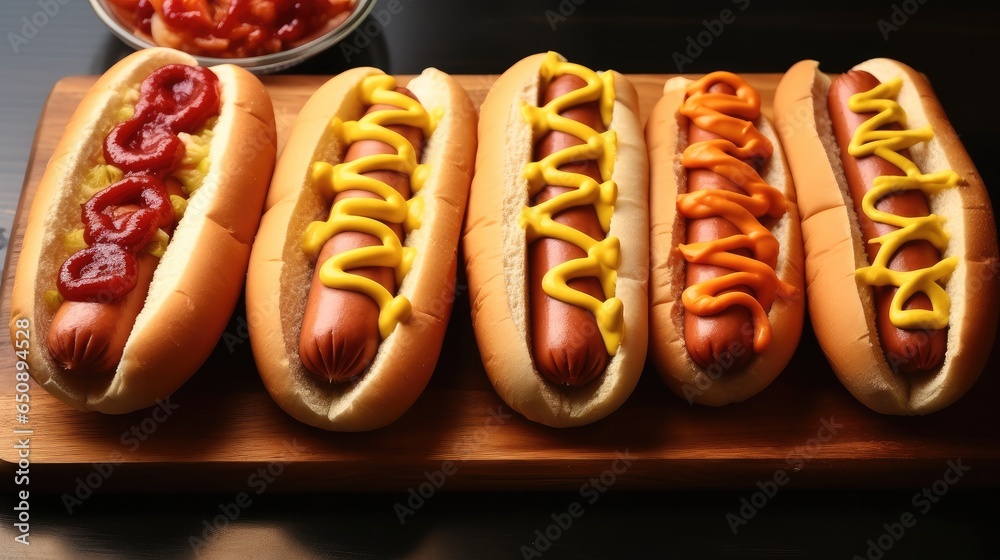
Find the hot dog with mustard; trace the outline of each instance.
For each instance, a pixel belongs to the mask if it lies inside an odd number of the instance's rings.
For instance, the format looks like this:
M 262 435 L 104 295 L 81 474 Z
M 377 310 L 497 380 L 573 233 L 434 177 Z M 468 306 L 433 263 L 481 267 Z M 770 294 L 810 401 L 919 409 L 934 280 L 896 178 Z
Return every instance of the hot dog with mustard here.
M 531 420 L 554 427 L 580 426 L 596 421 L 614 412 L 631 395 L 643 368 L 647 342 L 648 213 L 647 208 L 648 169 L 635 88 L 625 77 L 613 71 L 597 72 L 550 52 L 526 57 L 511 67 L 495 82 L 482 106 L 477 164 L 463 238 L 466 271 L 469 281 L 473 325 L 486 372 L 499 395 L 513 408 Z
M 807 253 L 806 264 L 810 312 L 816 335 L 836 374 L 851 393 L 865 405 L 881 413 L 900 415 L 926 414 L 951 405 L 972 386 L 982 370 L 993 346 L 1000 301 L 997 291 L 997 241 L 991 202 L 981 179 L 926 78 L 902 62 L 888 59 L 871 59 L 836 77 L 822 73 L 816 60 L 800 61 L 785 74 L 776 92 L 776 115 L 800 196 Z
M 331 431 L 363 431 L 384 427 L 402 416 L 419 397 L 434 371 L 450 317 L 455 291 L 459 235 L 466 206 L 476 147 L 476 111 L 464 89 L 450 76 L 432 67 L 405 84 L 376 68 L 356 68 L 335 76 L 315 91 L 297 116 L 276 167 L 248 272 L 247 305 L 251 345 L 260 374 L 272 398 L 297 420 Z

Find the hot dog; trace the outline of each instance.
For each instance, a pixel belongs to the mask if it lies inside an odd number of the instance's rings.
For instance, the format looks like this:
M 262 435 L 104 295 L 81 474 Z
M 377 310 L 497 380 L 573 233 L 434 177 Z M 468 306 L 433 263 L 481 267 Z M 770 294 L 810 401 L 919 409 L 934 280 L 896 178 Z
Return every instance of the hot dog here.
M 594 315 L 585 309 L 552 297 L 543 290 L 532 290 L 529 304 L 533 328 L 533 351 L 540 374 L 552 383 L 574 386 L 583 386 L 597 378 L 609 362 Z M 569 260 L 586 258 L 586 252 L 570 242 L 554 238 L 540 238 L 530 244 L 528 250 L 529 283 L 541 287 L 545 274 Z M 594 207 L 590 204 L 570 208 L 552 216 L 554 220 L 599 241 L 606 237 Z M 567 132 L 551 129 L 536 143 L 534 161 L 539 161 L 562 150 L 583 144 L 583 140 Z M 601 132 L 605 131 L 597 100 L 569 107 L 559 114 Z M 552 79 L 544 93 L 541 106 L 586 86 L 585 80 L 571 74 L 565 74 Z M 564 172 L 580 174 L 602 183 L 599 167 L 595 159 L 566 163 L 559 168 Z M 570 286 L 596 299 L 603 299 L 603 289 L 597 277 L 590 276 L 573 279 Z M 531 204 L 537 206 L 562 194 L 572 192 L 573 188 L 546 184 L 533 196 Z M 580 325 L 575 330 L 566 329 L 564 325 Z
M 776 92 L 775 113 L 799 192 L 806 246 L 806 267 L 810 313 L 817 338 L 839 379 L 858 400 L 876 412 L 898 415 L 927 414 L 948 406 L 970 389 L 982 370 L 993 344 L 998 318 L 997 271 L 1000 266 L 993 215 L 987 191 L 925 77 L 898 61 L 872 58 L 835 79 L 819 71 L 817 61 L 800 61 L 785 74 Z
M 88 226 L 84 228 L 84 238 L 89 248 L 75 253 L 62 265 L 58 284 L 62 284 L 62 276 L 75 261 L 88 260 L 94 251 L 104 247 L 113 248 L 114 254 L 135 260 L 135 274 L 130 276 L 129 290 L 118 298 L 114 293 L 86 299 L 69 297 L 59 305 L 48 331 L 47 347 L 52 359 L 65 370 L 75 375 L 105 375 L 114 372 L 122 356 L 131 330 L 145 302 L 151 280 L 159 259 L 149 251 L 135 252 L 151 242 L 157 228 L 169 237 L 177 222 L 169 197 L 186 201 L 187 195 L 175 177 L 162 178 L 145 170 L 140 170 L 96 193 L 83 207 L 83 222 L 89 226 L 104 219 L 103 237 L 119 235 L 144 214 L 156 213 L 155 223 L 144 231 L 146 235 L 136 241 L 130 251 L 125 251 L 117 244 L 96 245 L 109 239 L 94 239 Z M 113 133 L 138 119 L 134 117 L 112 129 L 105 142 L 105 146 L 116 144 Z M 218 96 L 213 94 L 211 113 L 218 112 Z M 146 197 L 145 204 L 129 203 L 132 199 Z M 127 167 L 127 162 L 110 160 L 112 165 Z M 202 83 L 214 91 L 218 88 L 214 81 L 210 84 Z M 150 76 L 164 72 L 162 68 Z M 205 124 L 198 119 L 199 128 Z M 143 83 L 152 83 L 148 77 Z
M 907 358 L 899 362 L 899 371 L 908 373 L 933 369 L 942 362 L 946 344 L 947 328 L 906 329 L 895 326 L 890 317 L 890 308 L 898 286 L 873 286 L 878 337 L 886 355 Z M 839 152 L 869 262 L 875 262 L 882 245 L 874 240 L 899 228 L 873 219 L 862 209 L 862 202 L 866 193 L 872 190 L 878 176 L 905 176 L 905 172 L 889 161 L 874 154 L 855 158 L 847 149 Z M 853 70 L 834 79 L 828 94 L 828 111 L 838 145 L 849 146 L 860 125 L 875 117 L 874 113 L 853 112 L 850 108 L 850 97 L 878 88 L 880 81 L 868 72 Z M 913 271 L 932 267 L 943 259 L 940 250 L 927 239 L 917 239 L 900 246 L 890 259 L 889 268 L 893 270 Z M 921 190 L 903 190 L 888 194 L 877 201 L 875 207 L 881 211 L 897 216 L 920 217 L 930 215 L 927 197 Z M 902 303 L 902 309 L 932 310 L 933 306 L 926 293 L 916 292 Z M 909 150 L 901 149 L 899 155 L 912 161 Z M 885 129 L 902 130 L 898 123 L 894 122 Z
M 30 323 L 32 341 L 29 361 L 33 378 L 53 395 L 79 409 L 125 414 L 166 398 L 198 370 L 214 348 L 239 300 L 253 236 L 259 220 L 274 159 L 276 140 L 273 111 L 269 97 L 260 80 L 236 66 L 199 67 L 192 56 L 159 47 L 136 52 L 109 69 L 87 93 L 68 124 L 35 194 L 17 265 L 12 300 L 11 337 L 19 324 Z
M 405 85 L 375 68 L 356 68 L 335 76 L 314 93 L 297 116 L 277 164 L 250 262 L 247 283 L 247 308 L 251 345 L 264 385 L 279 406 L 299 421 L 331 431 L 360 431 L 376 429 L 394 422 L 414 404 L 433 374 L 450 316 L 455 290 L 458 241 L 468 196 L 476 147 L 476 111 L 466 92 L 451 76 L 431 68 Z
M 616 411 L 632 392 L 644 365 L 647 341 L 648 219 L 647 215 L 648 169 L 635 89 L 623 76 L 613 71 L 597 73 L 551 52 L 530 56 L 513 65 L 495 82 L 482 106 L 476 169 L 463 237 L 465 265 L 469 282 L 473 325 L 485 369 L 496 391 L 510 406 L 532 421 L 555 427 L 579 426 L 596 421 Z
M 346 381 L 361 373 L 371 365 L 379 345 L 379 308 L 375 301 L 362 293 L 348 290 L 328 288 L 322 282 L 320 272 L 324 263 L 337 254 L 342 254 L 358 248 L 381 245 L 380 239 L 370 234 L 356 231 L 343 231 L 332 236 L 324 245 L 319 255 L 306 307 L 300 339 L 300 356 L 306 368 L 314 374 L 331 381 Z M 412 197 L 409 174 L 383 169 L 374 169 L 360 174 L 388 185 L 404 199 Z M 395 147 L 377 140 L 360 140 L 351 144 L 344 157 L 345 163 L 376 155 L 395 153 Z M 354 269 L 353 273 L 379 283 L 389 293 L 397 293 L 397 285 L 393 268 L 385 266 Z M 402 125 L 387 125 L 387 129 L 403 136 L 414 151 L 416 161 L 420 160 L 424 133 L 417 127 Z M 348 198 L 376 199 L 377 195 L 366 190 L 345 190 L 337 193 L 333 200 L 333 205 Z M 402 223 L 382 221 L 401 244 L 405 239 Z M 365 114 L 395 110 L 395 106 L 383 103 L 370 105 Z M 399 87 L 394 90 L 415 99 L 410 91 Z
M 689 402 L 717 406 L 742 401 L 760 392 L 778 376 L 794 353 L 802 331 L 804 304 L 802 276 L 803 251 L 794 189 L 781 146 L 768 118 L 762 114 L 760 94 L 739 75 L 716 71 L 695 81 L 679 77 L 668 80 L 645 128 L 651 167 L 650 205 L 651 221 L 651 351 L 653 365 L 671 390 Z

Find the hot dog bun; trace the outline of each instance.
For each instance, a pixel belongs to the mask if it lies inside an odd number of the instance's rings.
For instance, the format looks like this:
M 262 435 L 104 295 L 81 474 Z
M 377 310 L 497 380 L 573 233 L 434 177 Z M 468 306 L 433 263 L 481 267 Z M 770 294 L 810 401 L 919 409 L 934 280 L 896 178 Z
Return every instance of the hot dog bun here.
M 624 339 L 600 378 L 582 387 L 565 388 L 546 381 L 539 373 L 531 352 L 526 231 L 517 222 L 529 200 L 529 186 L 523 170 L 533 160 L 534 140 L 531 126 L 522 117 L 522 105 L 538 106 L 543 82 L 541 71 L 548 56 L 563 59 L 553 53 L 532 55 L 511 66 L 494 84 L 482 106 L 479 133 L 480 144 L 463 239 L 463 248 L 470 291 L 473 325 L 485 369 L 496 391 L 511 407 L 533 421 L 559 428 L 591 423 L 615 411 L 631 394 L 643 369 L 647 344 L 648 219 L 647 215 L 648 173 L 645 145 L 639 122 L 637 92 L 625 77 L 612 71 L 614 93 L 612 118 L 607 128 L 617 134 L 617 150 L 612 178 L 618 187 L 608 236 L 620 239 L 621 249 L 615 291 L 624 308 Z
M 646 126 L 646 136 L 650 161 L 650 241 L 651 257 L 650 296 L 651 300 L 650 337 L 652 364 L 670 389 L 690 403 L 718 406 L 745 400 L 767 387 L 785 367 L 794 353 L 802 332 L 805 303 L 803 288 L 803 250 L 795 190 L 781 145 L 768 118 L 763 114 L 751 124 L 773 145 L 773 153 L 759 171 L 762 179 L 785 197 L 785 214 L 778 219 L 761 220 L 780 244 L 775 272 L 780 280 L 795 288 L 796 294 L 776 298 L 767 315 L 772 331 L 770 345 L 741 368 L 727 368 L 725 364 L 713 363 L 706 368 L 695 363 L 686 346 L 684 336 L 684 306 L 680 297 L 685 288 L 685 260 L 676 247 L 685 242 L 685 218 L 677 210 L 677 196 L 688 191 L 687 169 L 681 164 L 681 155 L 688 144 L 688 127 L 690 120 L 679 112 L 687 96 L 686 90 L 693 80 L 677 76 L 665 82 L 663 95 L 654 107 Z M 750 352 L 751 348 L 740 348 L 739 352 Z
M 316 91 L 298 114 L 276 167 L 263 218 L 251 257 L 247 291 L 248 320 L 253 353 L 265 386 L 279 406 L 295 418 L 312 426 L 334 431 L 362 431 L 383 427 L 403 415 L 418 398 L 433 373 L 451 312 L 455 288 L 458 241 L 474 164 L 476 111 L 464 89 L 452 77 L 435 69 L 428 69 L 405 85 L 429 112 L 440 112 L 441 118 L 424 147 L 422 160 L 430 170 L 419 197 L 423 202 L 422 225 L 408 234 L 404 245 L 415 248 L 417 257 L 397 292 L 409 300 L 413 311 L 380 344 L 372 365 L 355 379 L 344 383 L 330 383 L 307 372 L 299 356 L 299 339 L 313 267 L 302 248 L 304 232 L 311 221 L 323 219 L 330 212 L 330 202 L 311 186 L 310 173 L 315 162 L 341 163 L 347 149 L 329 129 L 332 118 L 348 121 L 360 119 L 366 110 L 358 94 L 363 78 L 384 73 L 374 68 L 354 68 L 331 79 Z
M 850 198 L 826 103 L 831 78 L 820 71 L 818 62 L 809 59 L 795 64 L 784 76 L 776 92 L 775 111 L 778 129 L 785 145 L 798 192 L 806 250 L 806 272 L 811 320 L 818 339 L 838 378 L 857 399 L 877 412 L 896 415 L 927 414 L 952 404 L 972 386 L 980 374 L 993 347 L 1000 301 L 997 290 L 998 256 L 994 217 L 987 191 L 926 78 L 908 66 L 890 59 L 872 59 L 854 67 L 871 73 L 883 83 L 899 76 L 903 81 L 897 100 L 905 111 L 910 129 L 929 125 L 933 130 L 933 140 L 910 147 L 910 156 L 924 174 L 950 169 L 960 176 L 959 187 L 947 189 L 929 198 L 930 211 L 943 217 L 950 240 L 944 257 L 959 256 L 958 265 L 944 287 L 951 301 L 948 323 L 947 347 L 943 362 L 933 370 L 912 374 L 896 373 L 882 350 L 874 324 L 875 314 L 868 287 L 855 279 L 854 271 L 869 264 L 860 236 L 857 214 Z
M 78 409 L 117 414 L 141 409 L 169 396 L 191 376 L 210 355 L 227 324 L 241 294 L 250 248 L 261 214 L 268 181 L 273 165 L 276 141 L 273 111 L 269 96 L 258 78 L 237 66 L 223 65 L 211 68 L 220 80 L 221 110 L 214 128 L 208 157 L 209 167 L 201 186 L 194 193 L 154 273 L 149 294 L 130 334 L 115 374 L 98 378 L 70 375 L 52 360 L 46 349 L 46 335 L 55 312 L 45 295 L 55 289 L 58 270 L 69 254 L 62 244 L 67 233 L 80 226 L 79 186 L 87 174 L 100 160 L 104 138 L 120 120 L 120 108 L 131 102 L 126 99 L 151 72 L 167 64 L 197 65 L 193 57 L 178 51 L 160 48 L 137 51 L 110 68 L 90 89 L 75 112 L 53 154 L 35 194 L 17 264 L 12 297 L 11 335 L 13 339 L 18 319 L 30 320 L 30 350 L 28 357 L 32 377 L 51 394 Z

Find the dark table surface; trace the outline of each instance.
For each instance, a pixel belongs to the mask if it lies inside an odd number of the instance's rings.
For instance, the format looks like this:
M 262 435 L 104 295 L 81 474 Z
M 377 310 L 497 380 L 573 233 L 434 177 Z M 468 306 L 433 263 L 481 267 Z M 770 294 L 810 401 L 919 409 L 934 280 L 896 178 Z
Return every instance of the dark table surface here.
M 481 493 L 439 492 L 401 525 L 393 506 L 408 499 L 406 493 L 283 494 L 279 482 L 234 511 L 235 495 L 98 494 L 70 514 L 58 495 L 30 495 L 30 547 L 14 543 L 17 500 L 8 481 L 0 494 L 0 558 L 189 558 L 596 558 L 717 557 L 962 558 L 995 557 L 998 489 L 950 487 L 934 502 L 920 496 L 938 480 L 928 479 L 925 487 L 874 489 L 805 490 L 790 484 L 763 501 L 758 481 L 732 481 L 733 490 L 658 492 L 608 490 L 577 519 L 565 514 L 579 492 Z M 999 11 L 939 0 L 893 0 L 815 4 L 740 0 L 687 3 L 583 0 L 510 0 L 500 3 L 400 0 L 398 13 L 380 19 L 374 15 L 346 43 L 284 73 L 333 74 L 354 65 L 375 65 L 391 73 L 416 73 L 430 65 L 455 74 L 498 74 L 524 55 L 552 49 L 593 68 L 613 68 L 626 73 L 700 73 L 721 69 L 743 72 L 782 72 L 799 59 L 815 57 L 826 71 L 839 72 L 868 57 L 887 56 L 905 61 L 928 75 L 987 185 L 1000 185 L 995 137 L 1000 118 L 986 105 L 998 92 Z M 0 28 L 6 40 L 0 51 L 0 259 L 4 255 L 40 110 L 54 83 L 64 75 L 99 74 L 130 51 L 100 23 L 85 0 L 35 0 L 0 4 Z M 690 48 L 702 31 L 718 30 L 706 47 Z M 730 9 L 735 20 L 721 27 L 712 22 Z M 732 520 L 741 514 L 746 521 L 732 529 Z

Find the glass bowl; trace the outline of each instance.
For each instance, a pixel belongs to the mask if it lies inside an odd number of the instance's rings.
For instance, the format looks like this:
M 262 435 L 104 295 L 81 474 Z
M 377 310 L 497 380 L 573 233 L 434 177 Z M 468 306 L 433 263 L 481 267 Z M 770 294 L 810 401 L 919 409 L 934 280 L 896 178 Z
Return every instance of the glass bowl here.
M 240 58 L 227 58 L 193 55 L 201 65 L 208 66 L 227 63 L 238 65 L 256 74 L 264 74 L 276 72 L 289 68 L 331 47 L 341 41 L 361 24 L 374 7 L 375 0 L 358 0 L 355 8 L 340 25 L 312 39 L 308 42 L 283 51 L 259 56 Z M 144 49 L 158 46 L 145 34 L 132 28 L 128 23 L 121 20 L 106 0 L 89 0 L 94 11 L 107 27 L 119 38 L 134 49 Z

